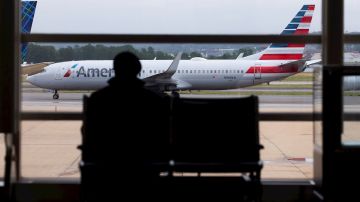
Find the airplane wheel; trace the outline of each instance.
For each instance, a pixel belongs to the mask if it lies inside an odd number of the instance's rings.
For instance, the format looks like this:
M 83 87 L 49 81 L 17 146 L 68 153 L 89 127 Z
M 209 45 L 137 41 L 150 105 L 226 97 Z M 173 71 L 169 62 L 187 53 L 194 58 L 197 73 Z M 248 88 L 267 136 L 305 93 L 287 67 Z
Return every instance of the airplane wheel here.
M 180 94 L 176 91 L 172 91 L 172 93 L 171 93 L 173 97 L 178 98 L 180 97 Z
M 59 99 L 59 94 L 54 94 L 53 97 L 53 99 Z

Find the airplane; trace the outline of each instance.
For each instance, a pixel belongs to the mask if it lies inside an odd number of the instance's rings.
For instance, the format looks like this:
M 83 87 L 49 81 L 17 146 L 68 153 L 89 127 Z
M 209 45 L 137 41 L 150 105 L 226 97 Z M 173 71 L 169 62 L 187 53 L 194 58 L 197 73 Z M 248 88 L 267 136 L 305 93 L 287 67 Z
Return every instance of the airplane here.
M 309 65 L 320 61 L 307 61 L 303 60 L 303 56 L 305 44 L 287 43 L 273 43 L 261 52 L 245 57 L 241 55 L 235 60 L 208 60 L 204 58 L 193 58 L 189 60 L 181 60 L 181 52 L 177 54 L 174 60 L 141 60 L 142 69 L 138 76 L 141 79 L 145 82 L 145 87 L 159 91 L 170 91 L 175 92 L 179 90 L 218 90 L 233 89 L 255 85 L 262 83 L 268 83 L 275 80 L 279 80 L 303 71 Z M 47 66 L 39 73 L 26 77 L 31 84 L 41 88 L 54 90 L 53 99 L 59 99 L 58 90 L 96 90 L 105 87 L 109 78 L 114 76 L 112 60 L 83 60 L 81 61 L 71 61 L 55 63 Z M 303 5 L 296 15 L 281 33 L 283 35 L 304 35 L 308 34 L 313 14 L 315 9 L 315 5 Z

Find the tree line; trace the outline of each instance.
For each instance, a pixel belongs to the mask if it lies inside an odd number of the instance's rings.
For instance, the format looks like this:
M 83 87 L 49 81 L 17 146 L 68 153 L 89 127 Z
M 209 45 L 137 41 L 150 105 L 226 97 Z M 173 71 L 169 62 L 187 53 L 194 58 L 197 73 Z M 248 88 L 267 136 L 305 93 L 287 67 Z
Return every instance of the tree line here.
M 174 59 L 174 54 L 154 50 L 154 48 L 150 46 L 146 48 L 137 49 L 130 45 L 115 46 L 95 45 L 89 44 L 82 46 L 77 45 L 73 46 L 69 46 L 62 48 L 57 49 L 53 46 L 49 45 L 41 45 L 30 43 L 28 46 L 28 53 L 25 57 L 25 61 L 29 63 L 48 62 L 56 62 L 78 60 L 109 60 L 113 59 L 116 54 L 120 52 L 127 51 L 133 52 L 141 59 L 150 60 L 155 59 L 159 60 L 170 59 Z M 209 56 L 208 59 L 235 59 L 240 53 L 244 53 L 243 57 L 254 53 L 254 50 L 250 48 L 242 48 L 231 53 L 227 52 L 220 56 Z M 194 57 L 202 57 L 201 53 L 193 51 L 195 52 L 183 53 L 182 59 L 190 59 Z

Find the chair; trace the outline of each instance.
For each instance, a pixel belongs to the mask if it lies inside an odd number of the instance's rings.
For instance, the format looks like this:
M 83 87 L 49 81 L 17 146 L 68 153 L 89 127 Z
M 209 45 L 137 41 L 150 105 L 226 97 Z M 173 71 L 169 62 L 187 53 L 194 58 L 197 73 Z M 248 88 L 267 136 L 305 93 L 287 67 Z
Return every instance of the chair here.
M 172 106 L 172 147 L 173 171 L 178 172 L 213 173 L 243 173 L 241 179 L 254 185 L 260 185 L 260 178 L 261 170 L 263 165 L 260 159 L 260 151 L 263 147 L 259 142 L 258 98 L 255 96 L 248 97 L 216 99 L 207 99 L 203 98 L 199 99 L 191 98 L 174 98 Z M 206 183 L 209 184 L 209 178 Z M 199 179 L 196 178 L 191 181 Z

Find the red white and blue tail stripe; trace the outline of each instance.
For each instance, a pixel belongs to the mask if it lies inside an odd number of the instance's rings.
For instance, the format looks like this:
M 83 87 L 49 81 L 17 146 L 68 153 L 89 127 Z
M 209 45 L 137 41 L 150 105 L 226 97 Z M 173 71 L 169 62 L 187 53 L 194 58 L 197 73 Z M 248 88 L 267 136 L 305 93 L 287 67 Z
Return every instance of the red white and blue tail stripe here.
M 248 59 L 267 60 L 282 60 L 291 61 L 298 60 L 302 59 L 304 51 L 305 44 L 288 43 L 273 43 L 267 48 L 263 51 L 257 54 L 248 57 Z M 315 5 L 303 5 L 302 7 L 296 15 L 286 27 L 282 32 L 281 35 L 305 35 L 309 33 L 309 30 L 312 19 L 313 13 L 314 13 Z
M 298 60 L 302 59 L 304 51 L 305 44 L 283 43 L 275 43 L 270 45 L 267 49 L 265 49 L 263 53 L 258 60 Z M 304 5 L 282 32 L 281 35 L 305 35 L 309 33 L 310 24 L 311 22 L 315 7 L 315 5 Z

